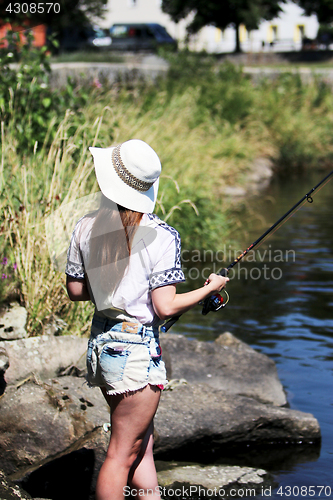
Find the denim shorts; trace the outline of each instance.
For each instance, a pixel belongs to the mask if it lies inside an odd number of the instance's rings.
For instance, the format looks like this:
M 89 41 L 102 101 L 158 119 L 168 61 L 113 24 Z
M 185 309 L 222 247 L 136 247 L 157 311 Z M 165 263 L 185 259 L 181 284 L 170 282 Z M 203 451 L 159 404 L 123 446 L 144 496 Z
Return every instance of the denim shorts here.
M 113 395 L 141 389 L 149 384 L 158 386 L 162 389 L 167 383 L 165 366 L 162 360 L 158 328 L 154 327 L 146 327 L 138 323 L 106 319 L 95 315 L 92 322 L 91 333 L 88 343 L 87 358 L 87 380 L 90 386 L 104 387 L 108 395 Z

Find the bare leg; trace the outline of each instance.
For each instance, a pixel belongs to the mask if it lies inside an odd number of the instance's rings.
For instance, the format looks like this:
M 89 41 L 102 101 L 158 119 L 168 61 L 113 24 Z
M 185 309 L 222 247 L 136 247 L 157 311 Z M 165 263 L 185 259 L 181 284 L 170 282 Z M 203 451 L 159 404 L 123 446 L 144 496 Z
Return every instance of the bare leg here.
M 153 454 L 153 423 L 152 421 L 147 432 L 140 452 L 129 473 L 128 483 L 131 489 L 132 496 L 140 498 L 148 496 L 155 500 L 160 499 L 157 477 Z M 135 495 L 136 491 L 140 494 Z
M 96 500 L 123 500 L 125 488 L 127 484 L 130 470 L 142 449 L 148 450 L 149 437 L 147 440 L 147 446 L 144 446 L 144 440 L 157 408 L 160 396 L 160 390 L 154 386 L 147 385 L 144 389 L 135 392 L 112 396 L 110 397 L 111 415 L 111 438 L 105 461 L 101 468 L 98 478 L 96 488 Z M 143 486 L 146 489 L 150 486 Z

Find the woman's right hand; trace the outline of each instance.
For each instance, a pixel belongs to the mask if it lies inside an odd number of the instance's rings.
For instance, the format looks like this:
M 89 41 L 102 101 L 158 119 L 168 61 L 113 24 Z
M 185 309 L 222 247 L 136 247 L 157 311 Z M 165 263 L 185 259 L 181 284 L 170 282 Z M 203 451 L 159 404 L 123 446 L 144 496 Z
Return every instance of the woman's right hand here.
M 205 283 L 205 286 L 208 286 L 210 290 L 210 295 L 212 295 L 221 291 L 226 285 L 229 280 L 229 278 L 227 277 L 223 277 L 223 276 L 212 273 L 208 278 Z

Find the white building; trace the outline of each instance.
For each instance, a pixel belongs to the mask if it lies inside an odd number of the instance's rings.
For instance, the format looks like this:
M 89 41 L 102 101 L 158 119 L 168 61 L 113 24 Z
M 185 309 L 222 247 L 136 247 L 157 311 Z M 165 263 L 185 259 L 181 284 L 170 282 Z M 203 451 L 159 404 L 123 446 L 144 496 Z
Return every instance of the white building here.
M 292 2 L 281 4 L 283 11 L 280 16 L 270 21 L 264 21 L 260 24 L 259 29 L 248 32 L 244 26 L 240 26 L 240 39 L 242 50 L 246 52 L 258 52 L 264 50 L 285 51 L 300 50 L 303 37 L 312 39 L 316 37 L 319 25 L 316 16 L 305 16 L 302 9 Z M 190 20 L 183 20 L 177 24 L 173 22 L 169 16 L 161 11 L 161 0 L 108 0 L 108 11 L 104 21 L 100 23 L 102 27 L 107 28 L 116 23 L 139 23 L 152 22 L 161 24 L 166 28 L 170 35 L 177 39 L 180 43 L 186 38 L 186 26 Z M 209 52 L 233 52 L 235 48 L 235 31 L 232 26 L 222 31 L 212 26 L 206 26 L 191 40 L 190 47 L 195 50 L 205 50 Z

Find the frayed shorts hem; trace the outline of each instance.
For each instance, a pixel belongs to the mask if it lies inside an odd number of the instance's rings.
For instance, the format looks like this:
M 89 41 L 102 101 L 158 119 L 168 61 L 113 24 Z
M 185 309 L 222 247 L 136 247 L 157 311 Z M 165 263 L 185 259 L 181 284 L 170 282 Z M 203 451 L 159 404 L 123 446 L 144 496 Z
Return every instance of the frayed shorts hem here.
M 141 385 L 137 387 L 133 388 L 129 388 L 118 390 L 113 389 L 109 389 L 104 385 L 91 384 L 87 379 L 88 388 L 94 388 L 98 387 L 101 389 L 105 389 L 107 395 L 110 396 L 137 392 L 143 389 L 148 386 L 148 385 L 157 387 L 162 391 L 167 384 L 169 382 L 166 380 L 162 383 L 153 383 L 148 381 Z

